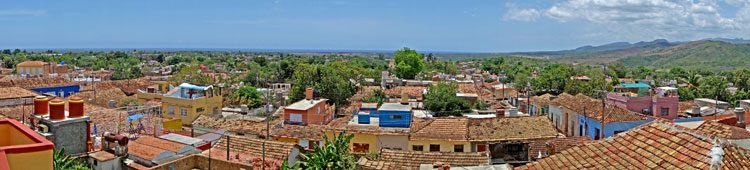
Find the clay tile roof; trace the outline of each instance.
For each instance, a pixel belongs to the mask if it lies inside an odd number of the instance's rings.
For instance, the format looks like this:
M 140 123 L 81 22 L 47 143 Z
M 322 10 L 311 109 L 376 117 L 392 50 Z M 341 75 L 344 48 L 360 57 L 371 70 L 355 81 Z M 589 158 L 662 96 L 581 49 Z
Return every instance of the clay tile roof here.
M 243 136 L 239 136 L 229 135 L 229 151 L 245 154 L 248 156 L 257 157 L 263 157 L 263 152 L 262 147 L 264 140 L 266 147 L 266 157 L 277 160 L 286 160 L 293 150 L 296 144 L 291 143 L 268 140 L 259 139 L 255 139 Z M 227 140 L 226 135 L 215 145 L 213 149 L 226 151 L 227 145 Z
M 556 99 L 549 103 L 555 106 L 569 109 L 580 114 L 583 114 L 585 109 L 586 116 L 593 119 L 597 120 L 599 122 L 603 122 L 606 124 L 614 122 L 633 121 L 641 121 L 648 120 L 647 116 L 637 113 L 612 105 L 608 105 L 608 107 L 603 109 L 602 106 L 602 101 L 594 99 L 582 94 L 580 94 L 573 96 L 563 93 Z
M 266 128 L 267 126 L 265 121 L 256 121 L 237 119 L 216 118 L 203 115 L 201 115 L 193 121 L 192 125 L 195 126 L 216 129 L 220 128 L 224 128 L 231 132 L 253 135 L 266 136 Z M 281 119 L 277 119 L 271 122 L 271 126 L 276 125 L 274 124 L 280 122 Z
M 436 118 L 422 128 L 416 131 L 411 133 L 411 140 L 437 140 L 460 141 L 468 141 L 468 118 Z
M 390 89 L 385 90 L 384 92 L 386 95 L 395 96 L 399 96 L 403 93 L 407 93 L 410 97 L 411 96 L 418 98 L 421 98 L 423 93 L 423 90 L 427 88 L 423 87 L 417 86 L 397 86 Z
M 540 152 L 544 158 L 550 155 L 547 149 L 548 145 L 554 146 L 555 153 L 559 153 L 563 151 L 576 146 L 580 146 L 585 144 L 595 142 L 588 136 L 573 136 L 569 137 L 556 138 L 545 140 L 534 140 L 530 142 L 529 147 L 529 154 L 530 158 L 536 158 Z M 554 155 L 554 153 L 551 154 Z
M 153 137 L 149 136 L 143 136 L 134 141 L 136 143 L 142 144 L 154 147 L 178 153 L 182 147 L 187 146 L 184 144 L 167 140 Z
M 323 140 L 323 125 L 317 125 L 309 124 L 305 126 L 301 125 L 296 125 L 280 123 L 275 126 L 277 127 L 272 127 L 271 135 L 275 137 L 280 137 L 298 139 L 303 139 L 308 140 L 319 141 Z
M 469 127 L 469 139 L 472 141 L 495 141 L 518 140 L 522 140 L 546 138 L 552 138 L 557 136 L 557 131 L 548 118 L 544 116 L 532 116 L 528 117 L 505 117 L 495 118 L 473 119 L 469 119 L 468 125 Z
M 30 89 L 37 88 L 49 87 L 68 86 L 77 85 L 78 83 L 69 80 L 64 78 L 58 77 L 42 77 L 40 78 L 27 78 L 11 80 L 0 83 L 3 87 L 9 86 L 13 86 L 18 87 Z
M 119 88 L 128 95 L 132 95 L 136 93 L 138 89 L 145 90 L 149 86 L 157 84 L 147 80 L 143 78 L 138 79 L 125 80 L 107 81 L 96 83 L 92 86 L 87 86 L 82 88 L 81 91 L 91 91 L 95 89 L 100 90 L 114 88 Z
M 15 66 L 20 67 L 32 67 L 43 66 L 47 64 L 48 64 L 48 63 L 40 61 L 26 61 L 19 63 Z
M 361 160 L 357 162 L 359 166 L 364 166 L 364 168 L 375 169 L 419 169 L 420 164 L 432 164 L 438 162 L 446 163 L 454 167 L 485 165 L 490 164 L 490 157 L 489 152 L 431 152 L 409 151 L 382 149 L 380 153 L 380 161 L 365 161 Z M 381 165 L 384 168 L 376 168 Z
M 0 89 L 0 99 L 4 99 L 23 98 L 33 97 L 39 95 L 41 94 L 36 93 L 36 92 L 25 89 L 18 87 L 3 87 L 1 88 Z
M 550 99 L 552 96 L 552 95 L 548 93 L 540 96 L 536 96 L 532 97 L 533 101 L 539 105 L 542 106 L 547 106 L 551 102 Z
M 150 161 L 157 157 L 157 156 L 163 152 L 167 152 L 167 150 L 155 147 L 140 143 L 136 142 L 129 142 L 128 145 L 128 153 L 129 155 L 133 155 Z
M 714 121 L 707 121 L 696 129 L 696 130 L 701 132 L 710 136 L 715 136 L 727 139 L 750 139 L 750 132 L 745 129 L 733 126 L 727 125 Z
M 559 153 L 516 168 L 517 170 L 536 169 L 657 169 L 709 169 L 711 157 L 708 153 L 713 146 L 713 139 L 696 131 L 662 121 L 655 121 L 637 127 L 612 137 L 606 138 L 600 141 L 570 148 Z M 724 154 L 721 169 L 745 169 L 750 168 L 750 157 L 748 151 L 727 143 L 721 144 Z
M 361 157 L 358 161 L 357 163 L 357 167 L 358 169 L 369 170 L 389 170 L 401 168 L 401 167 L 396 164 L 397 163 L 381 161 L 374 160 L 370 160 L 365 157 Z
M 92 104 L 97 105 L 103 107 L 109 107 L 109 101 L 111 100 L 115 101 L 115 106 L 118 106 L 120 102 L 126 99 L 136 99 L 136 96 L 127 96 L 121 89 L 117 88 L 112 88 L 108 89 L 97 89 L 96 94 L 96 98 L 93 91 L 88 91 L 76 93 L 70 96 L 66 97 L 67 100 L 73 97 L 79 97 L 83 99 L 88 103 L 86 104 Z

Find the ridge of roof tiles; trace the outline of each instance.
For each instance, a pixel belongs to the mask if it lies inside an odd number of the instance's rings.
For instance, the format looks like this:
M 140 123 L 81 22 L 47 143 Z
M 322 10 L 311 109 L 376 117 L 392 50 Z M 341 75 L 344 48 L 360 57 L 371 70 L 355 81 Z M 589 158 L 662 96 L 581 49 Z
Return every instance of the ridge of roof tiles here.
M 420 164 L 432 164 L 438 162 L 446 163 L 452 166 L 460 167 L 465 166 L 469 166 L 486 165 L 490 164 L 490 156 L 489 152 L 433 152 L 411 151 L 396 150 L 386 149 L 382 149 L 380 153 L 380 160 L 376 161 L 364 159 L 360 159 L 357 163 L 358 166 L 364 169 L 401 169 L 414 170 L 419 169 Z
M 614 122 L 627 121 L 641 121 L 648 120 L 647 116 L 634 112 L 612 105 L 606 108 L 602 108 L 602 100 L 597 100 L 582 94 L 578 94 L 574 96 L 570 95 L 566 93 L 562 93 L 557 99 L 551 101 L 549 105 L 553 105 L 566 108 L 573 111 L 580 113 L 584 113 L 585 112 L 587 117 L 597 120 L 599 122 L 604 122 L 605 124 Z M 602 114 L 605 114 L 603 119 Z

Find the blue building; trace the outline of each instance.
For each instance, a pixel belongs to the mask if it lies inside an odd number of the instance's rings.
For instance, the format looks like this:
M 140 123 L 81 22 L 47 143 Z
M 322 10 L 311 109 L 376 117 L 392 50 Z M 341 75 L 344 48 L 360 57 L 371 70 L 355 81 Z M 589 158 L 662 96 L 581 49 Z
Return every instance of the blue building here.
M 31 89 L 31 90 L 39 93 L 53 95 L 61 97 L 66 97 L 75 93 L 78 93 L 80 89 L 80 85 L 69 85 L 65 86 L 59 86 L 51 87 L 35 88 Z
M 600 137 L 602 130 L 602 125 L 600 122 L 600 118 L 583 117 L 583 115 L 579 114 L 579 130 L 585 129 L 585 135 L 590 137 L 595 140 L 604 138 L 612 136 L 618 133 L 626 131 L 636 127 L 650 122 L 654 120 L 653 118 L 646 118 L 645 120 L 635 121 L 611 121 L 604 124 L 603 137 Z
M 409 127 L 411 122 L 412 116 L 412 111 L 411 106 L 407 104 L 391 103 L 385 103 L 378 109 L 379 127 Z

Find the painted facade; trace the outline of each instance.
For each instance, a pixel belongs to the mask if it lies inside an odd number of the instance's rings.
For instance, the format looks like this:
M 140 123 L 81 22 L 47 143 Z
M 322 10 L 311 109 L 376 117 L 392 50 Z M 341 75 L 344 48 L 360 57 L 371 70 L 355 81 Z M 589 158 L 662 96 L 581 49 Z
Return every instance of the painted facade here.
M 66 97 L 71 95 L 80 91 L 80 86 L 78 85 L 72 85 L 68 86 L 62 86 L 52 87 L 36 88 L 30 90 L 40 93 L 62 97 Z
M 418 149 L 420 145 L 423 150 L 421 150 L 422 151 L 431 151 L 431 145 L 434 146 L 436 145 L 439 146 L 439 152 L 457 152 L 456 148 L 457 149 L 460 149 L 460 152 L 471 152 L 472 150 L 471 146 L 472 148 L 471 142 L 467 141 L 458 141 L 438 140 L 413 140 L 409 141 L 409 150 L 412 151 L 420 151 L 420 150 L 414 150 L 416 145 Z M 461 148 L 457 148 L 457 146 L 463 147 Z
M 321 99 L 319 100 L 302 100 L 285 107 L 284 112 L 284 119 L 286 122 L 290 122 L 310 124 L 326 125 L 334 118 L 335 114 L 335 105 L 327 105 L 327 99 Z M 312 104 L 308 103 L 312 101 Z
M 678 116 L 679 97 L 677 95 L 669 96 L 656 96 L 632 97 L 624 96 L 620 94 L 616 93 L 609 93 L 607 96 L 607 102 L 615 105 L 621 108 L 629 110 L 635 112 L 645 114 L 651 116 L 658 117 L 670 120 L 676 119 Z
M 407 105 L 403 105 L 398 103 L 385 103 L 378 109 L 377 116 L 379 119 L 379 127 L 409 127 L 411 123 L 412 117 L 412 113 L 411 106 Z
M 5 120 L 0 120 L 0 136 L 4 136 L 0 140 L 0 169 L 15 170 L 27 170 L 31 169 L 38 170 L 53 170 L 53 155 L 54 145 L 43 137 L 16 120 L 7 119 Z
M 194 85 L 184 83 L 166 94 L 158 93 L 150 93 L 140 90 L 137 92 L 137 98 L 140 102 L 144 103 L 149 100 L 156 98 L 161 99 L 162 103 L 162 115 L 166 118 L 180 118 L 183 125 L 191 124 L 199 115 L 206 114 L 216 114 L 220 113 L 222 107 L 223 97 L 215 91 L 212 86 L 197 86 L 193 88 Z

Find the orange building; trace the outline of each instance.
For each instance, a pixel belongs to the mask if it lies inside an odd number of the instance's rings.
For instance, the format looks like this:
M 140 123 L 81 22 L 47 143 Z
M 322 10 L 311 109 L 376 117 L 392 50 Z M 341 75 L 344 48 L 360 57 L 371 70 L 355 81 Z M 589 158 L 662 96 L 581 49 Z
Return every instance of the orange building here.
M 308 88 L 306 91 L 306 97 L 305 99 L 292 104 L 284 108 L 284 118 L 285 122 L 290 123 L 313 124 L 323 125 L 327 124 L 334 119 L 335 113 L 335 105 L 331 105 L 327 104 L 327 99 L 320 99 L 319 93 L 315 92 L 311 89 Z
M 53 170 L 53 156 L 54 144 L 24 125 L 15 120 L 9 119 L 4 120 L 0 120 L 0 142 L 0 169 L 5 170 Z

